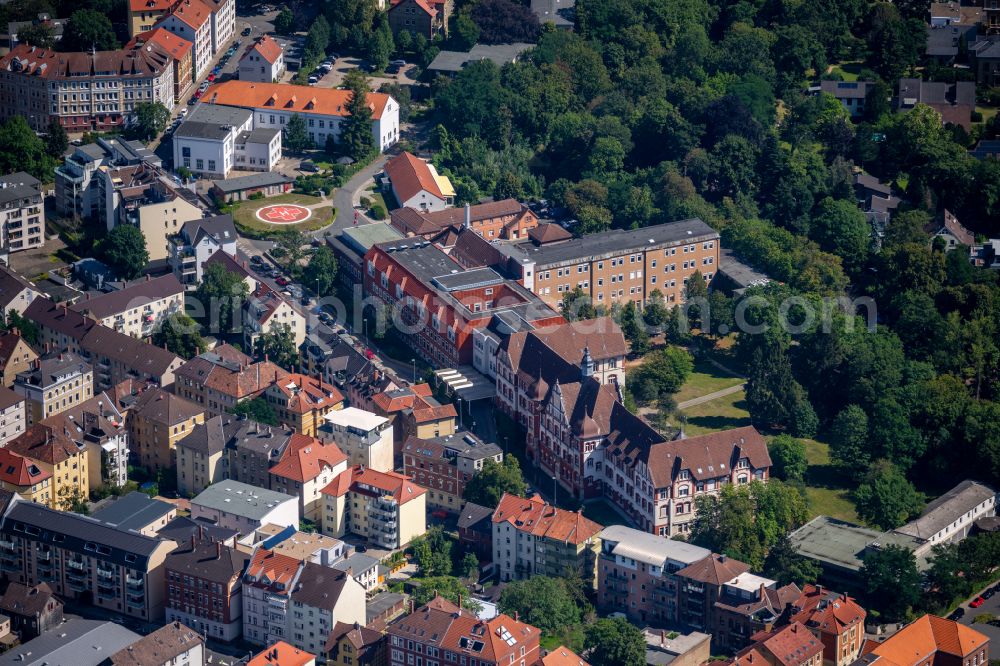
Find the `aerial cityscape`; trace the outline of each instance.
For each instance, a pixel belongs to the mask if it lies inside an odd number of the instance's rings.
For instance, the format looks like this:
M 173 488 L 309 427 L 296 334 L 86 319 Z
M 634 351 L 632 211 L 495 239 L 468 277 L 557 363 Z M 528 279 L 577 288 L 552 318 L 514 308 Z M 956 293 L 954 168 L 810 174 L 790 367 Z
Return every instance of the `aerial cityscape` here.
M 179 0 L 0 0 L 0 666 L 1000 666 L 1000 515 L 1000 2 L 993 0 Z

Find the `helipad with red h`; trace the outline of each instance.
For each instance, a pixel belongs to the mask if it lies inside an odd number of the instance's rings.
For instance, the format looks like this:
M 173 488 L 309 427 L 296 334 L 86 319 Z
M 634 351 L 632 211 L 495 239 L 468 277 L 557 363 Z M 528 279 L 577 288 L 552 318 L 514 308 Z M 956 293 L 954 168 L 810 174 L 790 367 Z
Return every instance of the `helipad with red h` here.
M 313 212 L 305 206 L 295 204 L 278 204 L 263 206 L 256 211 L 256 217 L 262 222 L 279 225 L 295 224 L 307 221 Z

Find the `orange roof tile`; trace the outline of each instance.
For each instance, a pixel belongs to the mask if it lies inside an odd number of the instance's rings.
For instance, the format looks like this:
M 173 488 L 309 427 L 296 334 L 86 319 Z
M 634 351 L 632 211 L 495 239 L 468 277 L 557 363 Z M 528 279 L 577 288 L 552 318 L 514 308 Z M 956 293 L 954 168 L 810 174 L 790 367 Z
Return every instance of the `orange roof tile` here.
M 602 530 L 603 526 L 582 516 L 581 512 L 567 511 L 550 505 L 537 495 L 531 498 L 522 498 L 511 494 L 505 493 L 493 514 L 492 523 L 508 522 L 519 530 L 533 535 L 567 543 L 580 544 L 591 538 Z
M 376 493 L 392 495 L 398 504 L 402 505 L 426 493 L 426 489 L 412 481 L 409 477 L 395 472 L 383 472 L 362 466 L 355 466 L 342 473 L 321 491 L 324 495 L 341 496 L 348 491 L 372 494 Z
M 159 45 L 166 51 L 176 60 L 182 60 L 188 55 L 192 53 L 193 44 L 189 41 L 163 28 L 157 27 L 152 30 L 138 34 L 127 44 L 125 48 L 131 48 L 142 43 L 154 43 Z
M 345 117 L 349 115 L 348 106 L 352 92 L 338 89 L 314 88 L 278 83 L 266 83 L 230 80 L 214 85 L 208 89 L 202 99 L 215 104 L 262 109 L 273 109 L 296 112 L 304 112 Z M 380 119 L 389 98 L 387 94 L 368 92 L 367 98 L 374 119 Z
M 401 203 L 410 199 L 422 190 L 426 191 L 441 199 L 445 198 L 427 163 L 408 152 L 403 153 L 389 160 L 385 165 L 384 170 L 399 198 Z
M 201 0 L 182 0 L 173 10 L 170 14 L 196 30 L 197 30 L 210 20 L 212 12 L 211 8 Z
M 0 480 L 8 484 L 20 487 L 29 487 L 51 477 L 51 473 L 41 469 L 28 459 L 6 448 L 0 448 Z
M 283 641 L 279 641 L 252 658 L 246 666 L 304 666 L 315 663 L 315 655 L 301 650 Z
M 277 582 L 284 583 L 286 590 L 290 586 L 301 564 L 301 561 L 289 556 L 266 549 L 260 547 L 254 555 L 247 567 L 247 573 L 251 576 L 261 579 L 259 583 L 268 586 Z
M 337 388 L 318 379 L 297 373 L 289 373 L 273 385 L 269 392 L 276 391 L 282 394 L 286 402 L 285 409 L 297 414 L 303 414 L 315 409 L 328 408 L 343 403 L 344 397 Z
M 581 657 L 567 647 L 561 645 L 550 651 L 541 659 L 543 666 L 590 666 L 590 664 Z
M 334 444 L 324 444 L 312 437 L 300 434 L 294 434 L 290 439 L 289 444 L 282 459 L 269 470 L 271 474 L 299 482 L 316 479 L 322 472 L 324 467 L 334 468 L 347 460 L 347 456 Z
M 268 62 L 274 64 L 282 54 L 282 48 L 275 40 L 265 33 L 247 51 L 247 55 L 251 51 L 255 50 Z
M 913 666 L 928 661 L 938 652 L 957 657 L 961 660 L 986 644 L 989 638 L 968 626 L 932 615 L 925 615 L 905 627 L 889 638 L 865 651 L 879 656 L 879 661 L 884 660 L 900 666 Z

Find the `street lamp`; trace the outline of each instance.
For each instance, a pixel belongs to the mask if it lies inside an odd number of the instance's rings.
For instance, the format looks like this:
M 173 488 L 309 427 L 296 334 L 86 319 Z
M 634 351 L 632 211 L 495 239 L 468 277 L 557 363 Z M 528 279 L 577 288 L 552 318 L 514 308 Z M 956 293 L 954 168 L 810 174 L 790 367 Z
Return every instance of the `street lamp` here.
M 413 378 L 412 383 L 416 385 L 416 362 L 415 358 L 411 358 L 411 362 L 413 369 Z

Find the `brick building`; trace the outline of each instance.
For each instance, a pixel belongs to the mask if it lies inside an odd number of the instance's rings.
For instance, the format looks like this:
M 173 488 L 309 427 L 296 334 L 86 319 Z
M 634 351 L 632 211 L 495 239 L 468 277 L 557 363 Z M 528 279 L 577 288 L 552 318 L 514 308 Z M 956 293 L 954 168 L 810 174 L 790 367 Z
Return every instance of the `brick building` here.
M 528 207 L 514 199 L 496 201 L 472 205 L 466 204 L 464 208 L 448 208 L 438 211 L 421 210 L 417 208 L 406 207 L 393 210 L 390 215 L 390 223 L 405 236 L 420 236 L 429 239 L 448 229 L 469 228 L 487 240 L 521 240 L 529 238 L 529 232 L 538 226 L 538 218 Z
M 219 542 L 200 540 L 192 536 L 190 541 L 180 544 L 178 548 L 169 554 L 164 563 L 166 588 L 165 603 L 166 621 L 179 621 L 208 637 L 227 642 L 238 639 L 242 633 L 242 575 L 251 556 Z
M 390 666 L 407 666 L 414 658 L 434 660 L 444 666 L 460 666 L 473 663 L 483 666 L 533 666 L 541 657 L 539 645 L 540 630 L 503 614 L 486 621 L 480 620 L 473 614 L 438 596 L 424 606 L 390 625 L 388 631 Z
M 460 432 L 455 434 L 426 439 L 411 436 L 403 443 L 403 458 L 404 474 L 428 489 L 427 503 L 430 508 L 456 513 L 464 503 L 462 499 L 467 482 L 482 469 L 485 461 L 489 459 L 501 464 L 504 454 L 498 445 L 484 442 L 469 432 Z
M 865 638 L 865 625 L 866 611 L 856 600 L 845 594 L 825 589 L 821 586 L 806 584 L 799 598 L 786 612 L 790 610 L 790 619 L 800 623 L 819 638 L 823 645 L 823 666 L 850 666 L 860 654 Z
M 901 629 L 897 633 L 880 643 L 870 641 L 865 644 L 862 655 L 854 662 L 854 666 L 963 666 L 980 666 L 990 663 L 989 646 L 990 641 L 987 636 L 961 623 L 931 615 L 924 615 Z
M 728 662 L 728 666 L 821 666 L 823 655 L 823 647 L 819 639 L 797 621 L 787 626 L 755 636 L 756 642 L 738 652 L 732 660 Z

